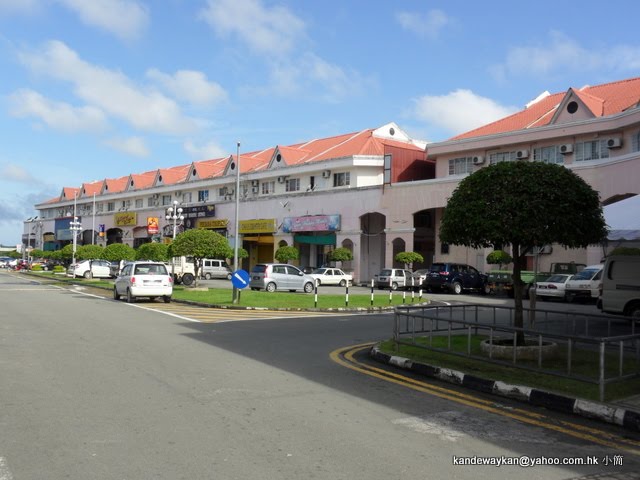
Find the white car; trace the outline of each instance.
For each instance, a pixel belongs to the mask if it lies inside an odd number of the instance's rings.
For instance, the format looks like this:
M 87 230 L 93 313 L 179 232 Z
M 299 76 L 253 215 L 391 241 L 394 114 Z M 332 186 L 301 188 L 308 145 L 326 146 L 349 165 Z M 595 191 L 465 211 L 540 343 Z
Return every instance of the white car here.
M 321 285 L 338 285 L 343 287 L 347 285 L 352 285 L 353 277 L 340 269 L 334 268 L 318 268 L 309 275 L 315 279 L 318 286 Z
M 173 289 L 173 279 L 165 264 L 160 262 L 139 261 L 126 264 L 114 282 L 113 296 L 115 300 L 119 300 L 121 296 L 125 297 L 128 303 L 133 303 L 139 297 L 146 297 L 153 301 L 157 297 L 162 297 L 165 303 L 170 303 Z
M 83 277 L 87 279 L 94 278 L 109 278 L 111 275 L 110 266 L 110 262 L 103 260 L 85 260 L 69 266 L 67 270 L 67 275 L 74 278 L 79 277 Z
M 558 298 L 556 299 L 566 300 L 566 294 L 565 290 L 566 284 L 572 277 L 572 275 L 566 274 L 555 274 L 543 281 L 536 282 L 536 287 L 535 291 L 536 297 L 543 300 L 543 299 Z

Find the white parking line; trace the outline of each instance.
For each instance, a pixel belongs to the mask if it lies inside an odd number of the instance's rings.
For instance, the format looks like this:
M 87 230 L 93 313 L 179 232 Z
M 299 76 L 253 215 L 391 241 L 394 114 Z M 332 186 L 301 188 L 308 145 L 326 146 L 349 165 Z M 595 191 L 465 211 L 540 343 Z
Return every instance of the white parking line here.
M 0 480 L 13 480 L 13 476 L 10 470 L 4 457 L 0 457 Z

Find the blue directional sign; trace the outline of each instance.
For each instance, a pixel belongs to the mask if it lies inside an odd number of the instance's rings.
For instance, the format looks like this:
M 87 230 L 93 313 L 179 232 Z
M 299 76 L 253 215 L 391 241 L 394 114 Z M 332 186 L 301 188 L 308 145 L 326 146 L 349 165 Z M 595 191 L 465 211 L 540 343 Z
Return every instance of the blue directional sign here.
M 250 277 L 249 273 L 246 271 L 241 269 L 234 272 L 231 279 L 233 286 L 239 289 L 245 288 L 249 285 Z

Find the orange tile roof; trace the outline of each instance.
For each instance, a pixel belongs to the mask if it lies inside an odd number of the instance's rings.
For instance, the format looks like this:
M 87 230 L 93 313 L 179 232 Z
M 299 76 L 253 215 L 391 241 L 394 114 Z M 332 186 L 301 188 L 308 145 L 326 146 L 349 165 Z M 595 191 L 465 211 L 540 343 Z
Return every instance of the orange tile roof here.
M 553 94 L 543 98 L 521 111 L 499 120 L 475 129 L 453 137 L 448 140 L 456 140 L 503 133 L 542 126 L 550 124 L 558 107 L 567 95 L 576 95 L 591 110 L 595 117 L 614 115 L 636 106 L 640 101 L 640 77 L 628 79 L 594 86 L 588 86 L 578 89 L 570 89 L 566 92 Z
M 153 170 L 155 171 L 150 171 L 139 174 L 131 174 L 128 185 L 129 186 L 134 189 L 141 189 L 148 188 L 152 186 L 157 174 L 157 170 Z M 130 182 L 133 182 L 133 185 L 130 185 Z
M 189 163 L 188 165 L 184 165 L 173 167 L 158 170 L 159 175 L 162 175 L 162 184 L 166 185 L 170 185 L 182 182 L 186 180 L 186 177 L 190 170 L 191 166 Z
M 122 177 L 114 179 L 105 179 L 104 183 L 103 192 L 108 194 L 119 193 L 125 191 L 129 177 Z
M 79 194 L 80 190 L 81 189 L 74 187 L 64 187 L 60 197 L 61 202 L 62 201 L 68 200 L 72 200 Z
M 98 181 L 90 183 L 83 183 L 81 190 L 80 197 L 90 197 L 94 195 L 99 195 L 101 192 L 104 182 L 105 181 Z
M 221 158 L 201 161 L 197 161 L 193 163 L 193 167 L 196 171 L 197 177 L 200 179 L 204 179 L 216 177 L 220 175 L 224 170 L 226 166 L 228 161 L 228 157 Z

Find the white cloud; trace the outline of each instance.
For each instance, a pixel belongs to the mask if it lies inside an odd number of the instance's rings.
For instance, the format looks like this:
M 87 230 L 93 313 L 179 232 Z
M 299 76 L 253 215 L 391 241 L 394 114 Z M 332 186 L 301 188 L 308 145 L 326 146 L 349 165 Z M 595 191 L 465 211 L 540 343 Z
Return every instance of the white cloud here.
M 280 6 L 266 7 L 261 0 L 208 0 L 206 7 L 201 10 L 200 15 L 220 36 L 225 36 L 235 35 L 244 42 L 255 52 L 265 54 L 271 57 L 284 56 L 290 53 L 305 36 L 305 23 L 288 9 Z
M 502 80 L 508 76 L 527 76 L 534 75 L 545 77 L 556 71 L 621 71 L 637 71 L 640 67 L 640 46 L 621 45 L 613 46 L 600 50 L 583 47 L 576 41 L 560 32 L 553 31 L 548 35 L 549 43 L 530 46 L 513 47 L 509 49 L 505 62 L 494 66 L 490 69 L 495 77 Z
M 183 115 L 179 105 L 173 100 L 152 89 L 137 85 L 122 73 L 91 64 L 83 60 L 65 44 L 59 41 L 49 41 L 42 51 L 34 53 L 22 53 L 19 59 L 32 71 L 71 83 L 77 96 L 89 104 L 98 107 L 108 114 L 128 122 L 136 128 L 147 131 L 174 134 L 181 134 L 191 132 L 197 129 L 197 120 Z
M 98 108 L 91 106 L 75 107 L 66 103 L 49 100 L 39 93 L 29 89 L 22 89 L 13 93 L 9 98 L 11 106 L 11 114 L 19 118 L 36 117 L 53 129 L 68 132 L 88 131 L 93 132 L 104 130 L 107 123 L 104 113 Z
M 0 0 L 0 15 L 19 14 L 29 14 L 38 13 L 41 9 L 42 5 L 40 0 Z
M 196 160 L 201 160 L 221 158 L 226 156 L 229 154 L 220 145 L 213 141 L 211 141 L 203 145 L 196 145 L 190 140 L 186 140 L 183 145 L 184 149 L 190 156 Z
M 195 105 L 210 105 L 227 99 L 227 93 L 224 88 L 215 82 L 208 81 L 207 77 L 202 72 L 189 70 L 182 70 L 178 71 L 173 75 L 166 74 L 156 69 L 152 69 L 147 72 L 147 76 L 151 79 L 160 84 L 175 97 Z
M 27 184 L 39 183 L 37 179 L 33 175 L 20 165 L 10 164 L 2 165 L 0 172 L 0 180 L 7 181 L 11 183 L 15 182 Z
M 397 12 L 395 16 L 397 21 L 404 29 L 422 37 L 437 38 L 444 27 L 451 22 L 450 18 L 442 11 L 437 9 L 429 10 L 426 14 L 411 12 Z
M 434 126 L 445 129 L 454 135 L 468 131 L 499 119 L 518 111 L 517 107 L 509 107 L 503 106 L 488 98 L 480 96 L 467 89 L 458 89 L 446 95 L 438 96 L 423 96 L 414 100 L 413 114 L 418 119 Z
M 127 138 L 114 138 L 104 141 L 105 144 L 114 149 L 136 157 L 148 157 L 150 153 L 144 141 L 141 137 L 131 137 Z
M 147 8 L 136 1 L 128 0 L 57 0 L 70 9 L 77 13 L 81 20 L 88 25 L 98 27 L 111 33 L 123 39 L 129 39 L 137 37 L 146 27 L 149 20 L 149 16 Z

